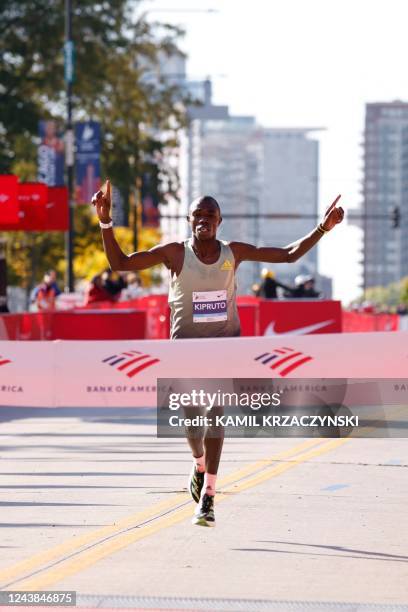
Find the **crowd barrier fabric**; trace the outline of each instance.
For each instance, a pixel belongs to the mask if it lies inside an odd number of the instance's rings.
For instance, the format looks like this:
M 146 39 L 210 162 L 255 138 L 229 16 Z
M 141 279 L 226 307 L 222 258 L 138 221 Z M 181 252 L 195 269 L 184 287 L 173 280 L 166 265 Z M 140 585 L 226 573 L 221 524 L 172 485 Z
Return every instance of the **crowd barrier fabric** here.
M 401 328 L 399 320 L 404 318 L 396 314 L 370 313 L 363 313 L 348 311 L 343 311 L 342 317 L 343 321 L 343 331 L 348 332 L 361 332 L 384 331 L 396 331 Z
M 13 315 L 7 314 L 0 317 L 0 340 L 28 340 L 32 341 L 45 340 L 102 340 L 125 339 L 144 339 L 146 334 L 146 310 L 124 309 L 104 310 L 77 310 L 29 313 L 24 313 Z
M 155 406 L 157 378 L 251 378 L 288 380 L 298 378 L 405 378 L 408 371 L 408 332 L 378 333 L 325 334 L 301 336 L 215 339 L 167 340 L 64 341 L 46 342 L 0 342 L 0 406 L 81 407 L 134 407 Z

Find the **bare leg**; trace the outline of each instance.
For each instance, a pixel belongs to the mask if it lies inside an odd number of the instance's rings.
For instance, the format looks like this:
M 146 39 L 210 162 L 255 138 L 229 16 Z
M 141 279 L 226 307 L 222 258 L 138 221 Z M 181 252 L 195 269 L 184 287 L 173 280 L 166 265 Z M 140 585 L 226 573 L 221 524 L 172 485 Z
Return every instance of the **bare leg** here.
M 187 441 L 190 447 L 193 457 L 196 458 L 202 457 L 204 453 L 204 440 L 206 432 L 205 427 L 201 426 L 186 426 L 185 429 Z M 192 419 L 198 416 L 202 416 L 206 415 L 206 410 L 202 408 L 189 407 L 184 409 L 185 417 Z
M 192 452 L 193 457 L 196 458 L 202 457 L 204 453 L 204 438 L 192 438 L 187 435 L 187 440 L 189 445 Z
M 206 437 L 204 440 L 206 472 L 212 474 L 217 474 L 221 456 L 223 445 L 224 438 L 216 438 Z
M 205 471 L 210 474 L 217 474 L 223 446 L 224 438 L 224 427 L 213 425 L 206 430 L 204 441 L 205 457 L 206 467 Z M 209 413 L 209 415 L 214 421 L 216 416 L 223 416 L 223 408 L 214 407 Z
M 223 426 L 216 426 L 215 424 L 210 427 L 205 428 L 201 427 L 186 427 L 186 434 L 188 443 L 192 452 L 193 457 L 202 457 L 205 453 L 205 472 L 212 474 L 217 474 L 223 446 L 224 438 L 224 430 Z M 196 414 L 206 415 L 214 421 L 216 416 L 220 416 L 224 413 L 222 408 L 214 408 L 210 411 L 200 410 L 194 410 L 188 409 L 188 417 L 198 416 Z

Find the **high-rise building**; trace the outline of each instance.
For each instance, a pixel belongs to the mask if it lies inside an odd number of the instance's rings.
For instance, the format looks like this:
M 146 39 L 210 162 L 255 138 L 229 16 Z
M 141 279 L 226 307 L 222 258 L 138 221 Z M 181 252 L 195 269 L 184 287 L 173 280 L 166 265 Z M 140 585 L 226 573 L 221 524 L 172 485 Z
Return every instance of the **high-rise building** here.
M 299 218 L 259 219 L 259 234 L 260 244 L 277 246 L 281 247 L 291 243 L 310 232 L 317 225 L 318 213 L 318 190 L 319 142 L 308 135 L 321 128 L 264 128 L 262 132 L 263 152 L 263 163 L 259 212 L 268 214 L 303 215 Z M 317 249 L 313 248 L 295 264 L 279 264 L 277 272 L 280 278 L 290 283 L 297 274 L 317 275 Z
M 200 195 L 210 195 L 216 198 L 221 207 L 224 218 L 219 234 L 221 239 L 234 240 L 268 246 L 284 246 L 293 242 L 309 232 L 316 226 L 318 209 L 318 141 L 309 136 L 316 128 L 267 129 L 257 125 L 254 117 L 230 115 L 228 107 L 212 104 L 211 80 L 189 85 L 188 80 L 183 86 L 202 101 L 200 106 L 192 106 L 189 110 L 190 124 L 181 138 L 179 157 L 180 190 L 178 201 L 170 202 L 162 214 L 179 215 L 180 220 L 162 219 L 163 240 L 183 240 L 188 234 L 188 226 L 185 220 L 189 204 Z M 317 277 L 317 249 L 313 249 L 295 264 L 279 264 L 275 270 L 279 278 L 291 285 L 298 274 L 310 274 Z M 238 275 L 239 292 L 249 293 L 253 284 L 259 281 L 262 264 L 247 262 L 240 267 Z M 268 214 L 281 214 L 283 218 L 273 219 L 264 218 Z M 303 216 L 298 218 L 284 218 L 288 214 Z
M 186 185 L 184 200 L 189 203 L 200 195 L 207 194 L 214 196 L 220 203 L 225 219 L 220 233 L 220 237 L 252 243 L 257 245 L 284 246 L 293 242 L 312 230 L 316 225 L 318 209 L 318 141 L 309 138 L 310 129 L 266 129 L 257 125 L 253 117 L 238 117 L 230 116 L 226 107 L 198 108 L 199 116 L 192 121 L 187 138 L 187 162 L 182 182 Z M 290 284 L 298 273 L 317 275 L 317 250 L 313 249 L 295 264 L 279 264 L 276 272 L 280 278 Z M 264 264 L 245 263 L 238 275 L 241 292 L 248 292 L 253 284 L 259 280 L 261 268 Z M 273 219 L 255 215 L 281 214 L 282 218 Z M 299 218 L 285 218 L 286 214 L 303 215 Z M 228 218 L 231 214 L 243 216 L 240 218 Z M 216 116 L 221 110 L 225 113 L 224 117 Z
M 190 131 L 190 149 L 191 153 L 190 172 L 188 183 L 188 203 L 202 195 L 207 194 L 216 198 L 220 205 L 224 219 L 219 231 L 219 238 L 258 244 L 258 223 L 256 219 L 245 218 L 246 213 L 258 213 L 261 177 L 262 137 L 253 117 L 229 117 L 222 119 L 193 119 Z M 254 263 L 245 263 L 240 267 L 238 275 L 239 288 L 241 292 L 248 292 L 258 276 L 258 265 Z M 236 219 L 230 215 L 237 215 Z
M 408 103 L 397 101 L 389 103 L 371 103 L 366 105 L 364 148 L 363 212 L 364 245 L 363 258 L 363 288 L 382 286 L 397 281 L 408 273 Z M 400 227 L 392 227 L 392 213 L 396 208 L 400 210 L 401 218 Z

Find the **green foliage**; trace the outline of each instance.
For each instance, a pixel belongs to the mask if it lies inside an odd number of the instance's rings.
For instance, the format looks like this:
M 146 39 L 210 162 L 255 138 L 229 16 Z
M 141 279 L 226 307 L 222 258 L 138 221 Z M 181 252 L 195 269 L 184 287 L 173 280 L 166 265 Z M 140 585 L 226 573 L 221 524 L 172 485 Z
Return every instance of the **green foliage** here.
M 80 206 L 77 211 L 75 227 L 76 238 L 75 245 L 75 253 L 74 270 L 76 278 L 81 278 L 88 280 L 105 269 L 109 266 L 106 256 L 103 249 L 100 228 L 96 217 L 91 208 L 87 206 Z M 160 233 L 156 230 L 149 228 L 139 230 L 139 242 L 138 246 L 139 250 L 146 250 L 151 248 L 157 244 L 160 240 Z M 134 251 L 133 244 L 133 234 L 132 229 L 121 227 L 115 229 L 115 236 L 120 246 L 125 253 L 129 254 Z M 154 279 L 157 272 L 154 268 L 151 270 L 141 271 L 139 275 L 144 286 L 149 286 Z
M 408 307 L 408 277 L 405 277 L 401 282 L 401 291 L 400 295 L 401 299 L 400 302 L 406 304 Z
M 381 307 L 394 309 L 398 304 L 405 303 L 408 307 L 408 277 L 406 277 L 397 282 L 384 287 L 380 286 L 367 289 L 364 294 L 358 301 L 361 302 L 365 300 L 369 301 Z
M 40 281 L 45 271 L 50 268 L 55 269 L 62 275 L 64 271 L 64 235 L 60 232 L 50 232 L 46 234 L 35 232 L 12 232 L 7 233 L 6 252 L 6 256 L 8 264 L 8 283 L 11 285 L 18 285 L 27 289 L 31 288 Z
M 73 36 L 75 47 L 75 79 L 73 87 L 74 120 L 95 120 L 101 122 L 103 131 L 102 170 L 122 192 L 126 203 L 142 172 L 160 169 L 158 190 L 161 202 L 177 190 L 177 175 L 163 163 L 166 151 L 177 148 L 177 132 L 185 122 L 184 105 L 186 101 L 180 91 L 159 78 L 147 78 L 156 69 L 159 59 L 177 51 L 177 42 L 182 33 L 178 28 L 161 24 L 151 25 L 142 16 L 137 22 L 132 22 L 131 11 L 139 2 L 127 0 L 73 0 Z M 65 89 L 63 64 L 64 24 L 64 3 L 60 0 L 10 0 L 0 4 L 0 173 L 16 173 L 24 180 L 35 180 L 39 120 L 53 118 L 63 122 L 65 117 Z M 7 233 L 10 281 L 26 285 L 38 281 L 45 268 L 64 268 L 64 240 L 62 235 L 53 233 L 26 235 Z M 75 212 L 75 272 L 78 277 L 89 277 L 104 259 L 99 250 L 100 240 L 99 231 L 85 211 L 86 207 L 79 206 Z M 130 233 L 125 232 L 131 245 Z

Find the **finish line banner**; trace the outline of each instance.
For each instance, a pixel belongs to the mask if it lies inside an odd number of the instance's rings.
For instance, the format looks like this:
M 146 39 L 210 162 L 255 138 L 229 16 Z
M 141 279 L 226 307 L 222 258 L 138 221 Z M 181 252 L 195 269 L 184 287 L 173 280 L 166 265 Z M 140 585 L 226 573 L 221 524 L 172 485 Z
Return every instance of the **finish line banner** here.
M 209 437 L 268 437 L 337 438 L 346 437 L 365 438 L 406 437 L 408 433 L 408 381 L 403 379 L 291 379 L 286 381 L 277 379 L 159 379 L 157 386 L 157 438 L 187 437 L 202 438 L 204 433 Z
M 140 408 L 157 406 L 157 379 L 204 378 L 288 380 L 297 379 L 404 379 L 408 382 L 408 332 L 377 332 L 299 336 L 288 336 L 177 340 L 47 341 L 0 341 L 0 406 L 28 406 L 45 408 L 74 407 Z M 7 315 L 7 321 L 13 321 L 13 315 Z M 4 325 L 5 314 L 0 325 Z

